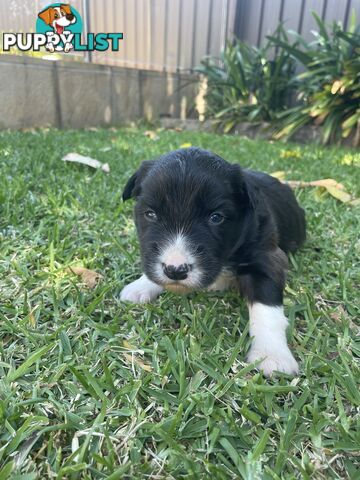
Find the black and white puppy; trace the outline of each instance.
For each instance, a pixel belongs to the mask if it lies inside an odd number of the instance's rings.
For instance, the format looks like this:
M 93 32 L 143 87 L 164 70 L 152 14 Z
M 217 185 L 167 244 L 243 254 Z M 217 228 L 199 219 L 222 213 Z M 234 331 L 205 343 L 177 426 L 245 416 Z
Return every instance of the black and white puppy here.
M 298 373 L 298 366 L 287 344 L 286 336 L 287 320 L 283 311 L 283 292 L 288 262 L 286 253 L 295 251 L 305 240 L 305 216 L 290 188 L 267 174 L 243 169 L 235 164 L 230 164 L 215 154 L 198 148 L 188 148 L 167 153 L 156 160 L 144 161 L 137 172 L 129 180 L 123 192 L 123 201 L 136 196 L 135 220 L 140 243 L 143 269 L 144 273 L 139 279 L 128 285 L 121 292 L 121 300 L 140 303 L 152 301 L 165 289 L 183 293 L 196 289 L 221 290 L 235 286 L 246 298 L 249 310 L 252 345 L 247 358 L 249 362 L 260 361 L 259 367 L 267 376 L 278 370 L 292 375 Z

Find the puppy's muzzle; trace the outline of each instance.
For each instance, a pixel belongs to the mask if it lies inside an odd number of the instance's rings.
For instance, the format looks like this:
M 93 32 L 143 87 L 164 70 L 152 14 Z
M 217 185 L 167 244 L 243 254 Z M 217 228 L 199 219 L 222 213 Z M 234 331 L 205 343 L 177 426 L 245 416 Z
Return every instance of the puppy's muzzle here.
M 187 277 L 191 269 L 191 265 L 187 264 L 182 264 L 177 266 L 173 265 L 167 265 L 163 263 L 162 265 L 164 274 L 170 279 L 173 280 L 185 280 Z

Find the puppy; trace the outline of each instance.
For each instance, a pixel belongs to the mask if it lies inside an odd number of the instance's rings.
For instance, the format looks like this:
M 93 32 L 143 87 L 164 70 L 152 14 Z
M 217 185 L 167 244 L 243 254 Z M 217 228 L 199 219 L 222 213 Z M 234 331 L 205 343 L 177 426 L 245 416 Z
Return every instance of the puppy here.
M 188 148 L 171 152 L 151 161 L 144 161 L 137 172 L 128 180 L 123 193 L 123 201 L 136 197 L 135 222 L 140 242 L 143 274 L 139 279 L 126 286 L 121 293 L 121 300 L 139 303 L 154 300 L 165 289 L 183 293 L 198 289 L 221 290 L 235 286 L 244 295 L 248 303 L 252 344 L 247 358 L 249 362 L 259 361 L 259 368 L 268 376 L 277 371 L 293 374 L 298 373 L 298 366 L 287 344 L 286 336 L 287 320 L 283 311 L 283 293 L 288 263 L 286 253 L 295 251 L 305 240 L 305 216 L 290 188 L 267 174 L 243 169 L 238 165 L 230 164 L 215 154 L 198 148 Z
M 44 10 L 38 14 L 38 17 L 42 19 L 46 24 L 51 26 L 57 35 L 62 35 L 68 26 L 76 22 L 76 18 L 72 13 L 70 5 L 62 4 L 58 7 L 50 7 Z M 61 46 L 55 47 L 51 42 L 46 45 L 46 47 L 50 52 L 54 52 L 56 48 L 56 50 L 62 51 L 63 49 Z M 66 42 L 64 46 L 64 50 L 67 54 L 67 52 L 74 47 L 70 42 Z

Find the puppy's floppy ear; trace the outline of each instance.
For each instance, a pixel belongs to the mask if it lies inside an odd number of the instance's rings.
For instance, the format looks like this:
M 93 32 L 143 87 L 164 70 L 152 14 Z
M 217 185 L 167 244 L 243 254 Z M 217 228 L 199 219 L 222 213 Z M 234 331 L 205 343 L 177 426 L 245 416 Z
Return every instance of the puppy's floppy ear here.
M 144 179 L 151 168 L 154 165 L 155 161 L 152 160 L 148 161 L 144 161 L 141 165 L 139 169 L 130 177 L 125 186 L 123 192 L 122 197 L 123 201 L 139 196 L 141 189 L 141 184 Z
M 45 10 L 39 13 L 38 16 L 41 19 L 48 25 L 50 25 L 52 19 L 53 7 L 50 7 Z
M 66 13 L 67 14 L 72 14 L 71 7 L 69 4 L 61 4 L 60 6 Z
M 243 204 L 247 205 L 253 210 L 255 210 L 258 203 L 258 191 L 256 186 L 250 180 L 248 175 L 243 171 L 239 165 L 232 165 L 232 182 L 234 190 L 239 202 Z

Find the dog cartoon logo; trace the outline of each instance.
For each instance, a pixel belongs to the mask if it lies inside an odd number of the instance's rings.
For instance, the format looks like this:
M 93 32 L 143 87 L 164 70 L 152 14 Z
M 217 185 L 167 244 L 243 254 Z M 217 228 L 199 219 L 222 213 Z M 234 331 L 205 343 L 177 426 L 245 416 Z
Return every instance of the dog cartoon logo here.
M 21 51 L 31 51 L 39 52 L 45 47 L 48 52 L 63 52 L 67 53 L 71 51 L 78 52 L 104 52 L 108 50 L 115 52 L 119 51 L 120 43 L 124 38 L 123 32 L 96 32 L 98 33 L 87 32 L 86 35 L 82 35 L 83 25 L 82 18 L 77 10 L 69 4 L 59 2 L 51 4 L 39 12 L 36 21 L 36 32 L 27 33 L 17 32 L 2 32 L 2 48 L 4 52 L 9 52 L 12 48 L 16 48 Z
M 47 7 L 38 14 L 37 31 L 41 33 L 46 33 L 48 40 L 45 46 L 49 52 L 60 51 L 67 53 L 74 48 L 73 43 L 74 33 L 81 33 L 82 28 L 80 15 L 75 9 L 68 4 L 61 3 L 57 4 L 52 4 Z

